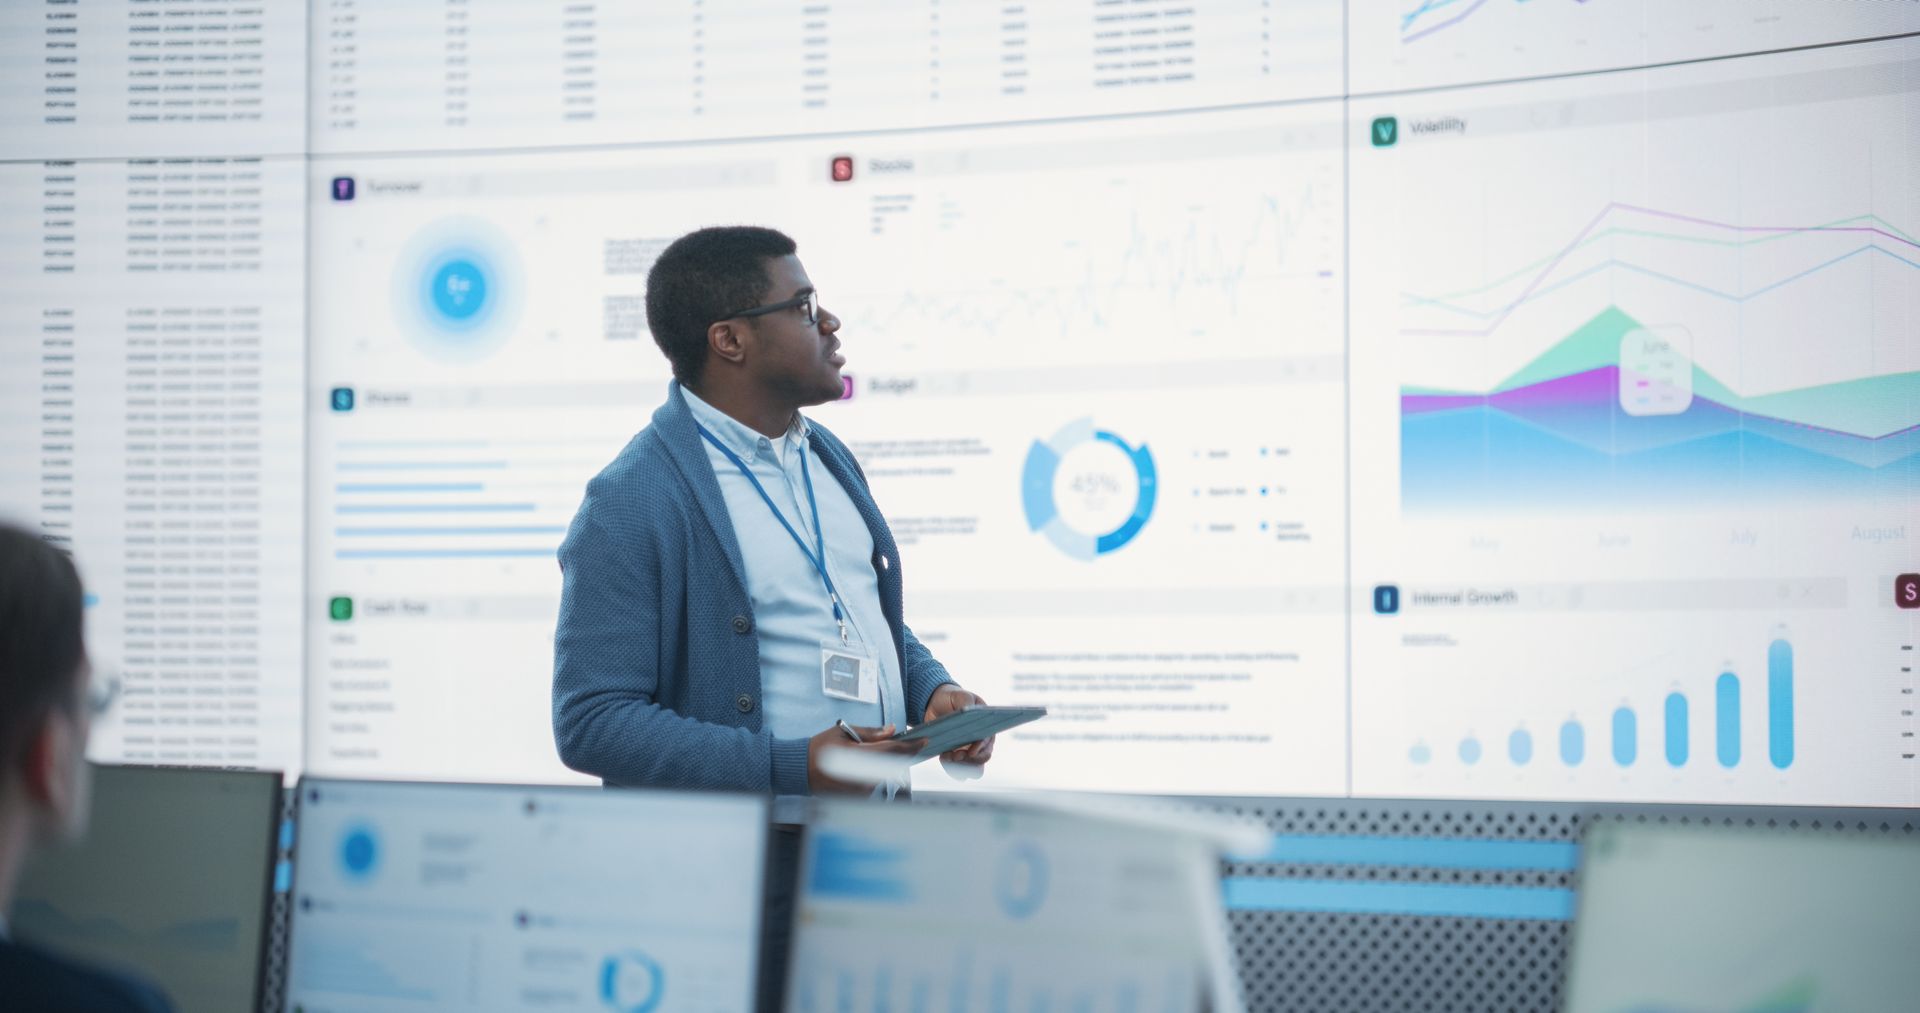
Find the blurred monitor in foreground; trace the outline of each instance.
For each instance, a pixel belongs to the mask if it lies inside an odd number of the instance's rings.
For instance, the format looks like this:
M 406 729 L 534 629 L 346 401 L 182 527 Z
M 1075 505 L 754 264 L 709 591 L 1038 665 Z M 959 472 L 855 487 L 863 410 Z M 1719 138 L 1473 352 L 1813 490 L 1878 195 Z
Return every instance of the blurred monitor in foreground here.
M 765 802 L 753 797 L 569 788 L 359 782 L 307 779 L 300 787 L 287 1009 L 314 1013 L 349 1010 L 691 1010 L 744 1013 L 753 1007 L 766 843 Z
M 1802 1011 L 1912 1009 L 1920 990 L 1920 841 L 1827 833 L 1761 833 L 1726 829 L 1598 823 L 1590 827 L 1583 848 L 1566 1006 L 1569 1013 L 1794 1013 Z
M 94 770 L 90 826 L 83 843 L 41 851 L 28 863 L 8 922 L 17 938 L 53 951 L 104 964 L 138 969 L 162 988 L 180 1011 L 249 1013 L 259 1008 L 282 784 L 279 773 L 101 765 Z
M 1210 846 L 1194 837 L 1165 830 L 1031 809 L 831 802 L 818 805 L 801 859 L 786 1004 L 789 1013 L 907 1010 L 1178 1013 L 1238 1006 L 1213 997 L 1214 956 L 1224 951 L 1224 922 L 1218 907 L 1218 862 Z

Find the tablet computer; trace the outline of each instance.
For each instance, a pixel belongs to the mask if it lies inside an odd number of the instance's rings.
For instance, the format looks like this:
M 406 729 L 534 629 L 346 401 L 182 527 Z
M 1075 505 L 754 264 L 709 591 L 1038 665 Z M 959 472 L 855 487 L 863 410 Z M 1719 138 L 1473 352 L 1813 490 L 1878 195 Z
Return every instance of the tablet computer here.
M 1047 708 L 1039 706 L 999 706 L 977 705 L 943 715 L 938 719 L 899 731 L 893 738 L 900 740 L 927 739 L 927 744 L 913 757 L 917 762 L 981 740 L 1045 716 Z

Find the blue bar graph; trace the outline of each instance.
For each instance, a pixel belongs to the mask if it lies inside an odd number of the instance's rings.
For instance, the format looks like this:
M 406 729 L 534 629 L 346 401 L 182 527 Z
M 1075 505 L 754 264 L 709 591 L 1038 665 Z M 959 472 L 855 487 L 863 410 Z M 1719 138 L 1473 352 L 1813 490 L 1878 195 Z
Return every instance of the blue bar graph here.
M 988 1008 L 991 1013 L 1012 1013 L 1012 992 L 1010 978 L 1004 969 L 998 969 L 994 974 L 988 985 Z
M 1721 766 L 1730 768 L 1738 765 L 1741 755 L 1739 718 L 1740 706 L 1740 683 L 1736 675 L 1731 672 L 1721 673 L 1716 682 L 1716 747 L 1717 759 Z
M 1786 769 L 1792 764 L 1794 756 L 1793 689 L 1793 653 L 1791 645 L 1784 639 L 1774 639 L 1768 648 L 1768 702 L 1769 758 L 1775 768 Z
M 502 526 L 395 527 L 337 527 L 334 532 L 337 537 L 483 536 L 500 535 L 564 534 L 567 528 L 562 525 L 510 525 Z
M 554 556 L 557 551 L 555 547 L 533 547 L 529 548 L 469 548 L 436 550 L 431 549 L 336 549 L 333 558 L 344 560 L 357 559 L 446 559 L 533 558 Z
M 394 493 L 417 492 L 460 492 L 483 491 L 483 484 L 476 482 L 455 482 L 451 483 L 336 483 L 336 493 Z
M 1622 767 L 1631 766 L 1637 758 L 1637 718 L 1635 713 L 1630 707 L 1622 706 L 1614 711 L 1612 719 L 1612 749 L 1615 762 Z
M 512 503 L 432 503 L 410 504 L 340 504 L 335 507 L 336 514 L 421 513 L 526 512 L 535 511 L 535 504 L 528 502 Z
M 476 439 L 456 439 L 452 440 L 346 440 L 338 442 L 338 449 L 343 450 L 439 449 L 472 449 L 489 447 L 489 441 Z
M 1561 759 L 1566 766 L 1578 766 L 1584 759 L 1585 745 L 1584 727 L 1577 721 L 1568 719 L 1561 727 L 1559 742 Z
M 1627 697 L 1613 708 L 1602 730 L 1610 733 L 1610 754 L 1616 767 L 1627 768 L 1636 765 L 1640 757 L 1640 709 L 1645 708 L 1661 722 L 1648 728 L 1648 746 L 1659 749 L 1669 768 L 1685 768 L 1693 758 L 1693 699 L 1711 700 L 1710 716 L 1703 713 L 1703 733 L 1711 732 L 1710 754 L 1722 769 L 1738 768 L 1745 754 L 1743 735 L 1760 735 L 1759 729 L 1743 726 L 1743 681 L 1731 661 L 1713 679 L 1710 699 L 1704 687 L 1691 679 L 1677 684 L 1660 698 L 1658 710 L 1652 710 L 1652 700 Z M 1778 627 L 1767 644 L 1764 706 L 1746 705 L 1745 719 L 1752 721 L 1763 711 L 1768 760 L 1775 769 L 1790 769 L 1796 757 L 1794 680 L 1795 652 L 1786 632 Z M 1583 719 L 1576 711 L 1557 726 L 1558 759 L 1567 768 L 1579 767 L 1586 759 L 1588 742 Z M 1537 747 L 1548 750 L 1552 741 L 1536 743 L 1534 733 L 1516 723 L 1506 735 L 1506 758 L 1515 768 L 1531 765 Z M 1470 767 L 1497 755 L 1498 739 L 1485 743 L 1475 734 L 1458 740 L 1457 758 Z M 1436 758 L 1421 739 L 1408 754 L 1413 763 L 1424 765 Z
M 1667 761 L 1671 766 L 1679 767 L 1685 765 L 1689 756 L 1689 730 L 1688 726 L 1689 710 L 1686 695 L 1674 691 L 1667 696 L 1664 709 L 1665 727 L 1665 753 Z
M 563 489 L 573 498 L 585 477 L 578 469 L 601 458 L 597 442 L 564 437 L 552 439 L 437 439 L 341 441 L 327 481 L 336 495 L 328 506 L 335 523 L 317 531 L 331 531 L 326 555 L 337 561 L 398 564 L 412 570 L 446 570 L 476 561 L 553 560 L 565 535 L 575 500 L 549 498 L 546 490 Z M 593 455 L 581 456 L 590 442 L 596 446 Z
M 473 470 L 477 469 L 492 470 L 505 469 L 509 463 L 503 460 L 488 460 L 484 461 L 350 461 L 336 462 L 336 471 L 352 471 Z

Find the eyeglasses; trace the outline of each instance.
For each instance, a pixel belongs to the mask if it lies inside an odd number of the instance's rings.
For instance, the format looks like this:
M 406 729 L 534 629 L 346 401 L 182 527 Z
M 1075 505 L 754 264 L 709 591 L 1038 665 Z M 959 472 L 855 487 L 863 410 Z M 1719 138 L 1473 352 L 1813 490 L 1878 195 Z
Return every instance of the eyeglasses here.
M 86 689 L 86 705 L 92 718 L 100 718 L 110 710 L 122 691 L 122 681 L 117 672 L 95 670 Z
M 727 315 L 724 319 L 747 318 L 765 315 L 788 309 L 804 307 L 806 320 L 809 326 L 817 326 L 821 316 L 819 307 L 817 290 L 810 290 L 804 294 L 779 302 L 760 306 Z

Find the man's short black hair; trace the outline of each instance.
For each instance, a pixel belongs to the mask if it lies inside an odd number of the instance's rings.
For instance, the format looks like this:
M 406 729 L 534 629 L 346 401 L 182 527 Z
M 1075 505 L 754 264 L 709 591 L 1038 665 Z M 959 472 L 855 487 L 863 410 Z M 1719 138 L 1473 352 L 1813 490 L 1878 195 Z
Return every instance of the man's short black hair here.
M 765 262 L 795 253 L 796 242 L 775 229 L 753 226 L 706 227 L 678 238 L 664 250 L 649 271 L 646 293 L 646 315 L 653 338 L 671 363 L 673 373 L 682 383 L 693 385 L 699 382 L 708 350 L 707 330 L 713 323 L 763 303 L 770 285 Z
M 80 702 L 76 678 L 85 659 L 82 584 L 69 556 L 27 530 L 0 521 L 0 773 L 10 772 L 23 758 L 34 730 L 56 709 L 71 709 Z

